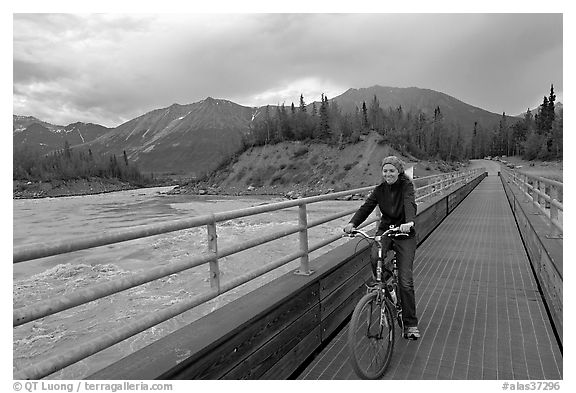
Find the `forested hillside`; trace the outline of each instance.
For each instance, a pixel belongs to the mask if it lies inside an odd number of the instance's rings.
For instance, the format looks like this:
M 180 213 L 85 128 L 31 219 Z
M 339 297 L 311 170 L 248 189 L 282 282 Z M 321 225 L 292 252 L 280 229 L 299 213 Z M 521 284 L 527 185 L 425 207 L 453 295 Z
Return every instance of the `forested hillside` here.
M 383 137 L 382 143 L 387 143 L 393 148 L 421 159 L 437 159 L 447 161 L 457 161 L 472 158 L 479 158 L 489 155 L 521 155 L 528 159 L 562 159 L 562 109 L 555 110 L 555 97 L 552 85 L 549 96 L 545 97 L 536 115 L 528 111 L 524 119 L 507 116 L 504 112 L 498 124 L 486 130 L 486 126 L 476 122 L 467 129 L 459 123 L 446 120 L 440 106 L 436 107 L 431 116 L 418 109 L 406 110 L 400 106 L 394 107 L 382 108 L 376 95 L 369 103 L 364 102 L 351 113 L 344 113 L 339 107 L 336 101 L 330 101 L 323 94 L 320 104 L 307 105 L 302 94 L 297 108 L 293 102 L 289 108 L 284 105 L 276 107 L 266 107 L 261 115 L 255 120 L 250 134 L 246 140 L 245 146 L 258 146 L 286 141 L 300 141 L 313 140 L 341 146 L 358 142 L 360 135 L 365 135 L 370 131 L 375 131 Z
M 72 195 L 148 186 L 155 184 L 153 175 L 141 173 L 137 166 L 124 154 L 119 158 L 114 155 L 102 155 L 93 153 L 89 150 L 73 148 L 66 142 L 64 148 L 46 155 L 39 150 L 25 146 L 21 146 L 14 149 L 13 162 L 13 192 L 16 197 L 35 197 L 65 195 Z M 77 183 L 82 183 L 82 187 L 75 187 Z M 63 188 L 63 191 L 55 191 L 56 188 Z M 74 192 L 70 188 L 75 188 Z

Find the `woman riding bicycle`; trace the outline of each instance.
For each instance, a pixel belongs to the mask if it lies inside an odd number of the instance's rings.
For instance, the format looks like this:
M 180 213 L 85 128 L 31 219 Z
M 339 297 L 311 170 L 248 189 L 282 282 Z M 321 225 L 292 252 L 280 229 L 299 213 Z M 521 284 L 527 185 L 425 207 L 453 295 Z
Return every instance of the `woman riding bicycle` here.
M 400 228 L 401 232 L 409 234 L 405 237 L 392 239 L 388 237 L 382 238 L 383 250 L 390 250 L 393 244 L 397 256 L 400 296 L 403 311 L 404 337 L 414 339 L 419 338 L 418 321 L 416 315 L 416 311 L 413 274 L 413 264 L 416 246 L 414 222 L 417 207 L 415 201 L 414 186 L 411 180 L 404 172 L 404 163 L 395 156 L 390 156 L 383 159 L 381 167 L 383 176 L 383 182 L 375 188 L 364 203 L 353 216 L 348 225 L 344 228 L 344 232 L 349 233 L 367 219 L 377 205 L 378 205 L 382 214 L 380 224 L 376 234 L 380 235 L 392 225 Z M 377 247 L 372 247 L 372 264 L 374 275 L 376 267 L 376 257 Z

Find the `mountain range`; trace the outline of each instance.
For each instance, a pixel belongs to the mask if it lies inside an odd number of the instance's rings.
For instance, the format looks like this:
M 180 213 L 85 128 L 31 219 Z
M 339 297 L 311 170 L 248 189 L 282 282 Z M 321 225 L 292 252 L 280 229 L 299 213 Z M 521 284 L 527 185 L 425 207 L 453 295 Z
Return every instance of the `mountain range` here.
M 214 169 L 240 149 L 242 136 L 248 133 L 252 123 L 265 108 L 247 107 L 226 100 L 209 97 L 201 101 L 187 105 L 174 104 L 166 108 L 153 110 L 114 128 L 110 128 L 90 123 L 73 123 L 66 126 L 53 125 L 29 116 L 13 115 L 13 147 L 25 145 L 33 146 L 47 152 L 63 148 L 65 139 L 73 147 L 91 149 L 95 152 L 121 155 L 125 150 L 129 159 L 135 161 L 142 170 L 158 173 L 179 173 L 191 175 L 198 175 Z M 430 115 L 434 113 L 435 108 L 440 107 L 446 121 L 461 124 L 465 136 L 469 136 L 476 121 L 486 129 L 499 122 L 501 115 L 472 106 L 446 94 L 427 89 L 374 86 L 369 88 L 351 89 L 329 101 L 335 102 L 343 113 L 353 112 L 365 102 L 368 107 L 376 96 L 382 109 L 402 107 L 405 111 L 418 110 Z
M 66 140 L 71 145 L 77 145 L 92 141 L 112 129 L 97 124 L 77 122 L 65 126 L 55 125 L 48 123 L 31 116 L 23 116 L 13 115 L 13 145 L 16 147 L 25 145 L 34 147 L 43 153 L 47 153 L 55 150 L 62 149 Z

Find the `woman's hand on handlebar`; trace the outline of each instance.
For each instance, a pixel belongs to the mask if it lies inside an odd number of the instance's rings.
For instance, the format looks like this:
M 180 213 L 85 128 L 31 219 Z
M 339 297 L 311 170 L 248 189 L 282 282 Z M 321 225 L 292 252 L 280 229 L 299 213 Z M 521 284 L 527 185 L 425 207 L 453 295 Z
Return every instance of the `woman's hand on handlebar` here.
M 409 233 L 412 227 L 414 226 L 414 222 L 410 222 L 402 224 L 399 226 L 400 232 L 405 233 Z
M 348 223 L 343 229 L 344 232 L 348 234 L 350 234 L 355 228 L 355 227 L 352 223 Z

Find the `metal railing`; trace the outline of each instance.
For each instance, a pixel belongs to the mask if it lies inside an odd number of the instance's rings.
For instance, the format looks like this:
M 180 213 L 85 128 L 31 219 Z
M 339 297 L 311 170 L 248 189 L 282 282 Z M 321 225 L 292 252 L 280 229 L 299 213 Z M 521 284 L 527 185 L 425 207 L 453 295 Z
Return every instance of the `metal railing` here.
M 501 171 L 522 193 L 527 198 L 530 203 L 532 214 L 543 214 L 550 227 L 551 233 L 546 237 L 562 237 L 563 231 L 562 217 L 563 213 L 563 205 L 561 202 L 563 198 L 563 183 L 537 176 L 534 176 L 501 166 Z
M 413 179 L 416 189 L 416 203 L 421 202 L 428 198 L 435 196 L 459 184 L 468 182 L 472 179 L 476 177 L 479 172 L 484 172 L 486 168 L 479 168 L 475 169 L 453 172 L 438 175 L 434 175 Z
M 309 204 L 372 191 L 375 186 L 356 189 L 248 208 L 147 225 L 100 234 L 48 243 L 37 243 L 13 247 L 13 264 L 51 256 L 202 226 L 207 227 L 208 248 L 206 252 L 186 260 L 158 267 L 76 291 L 76 292 L 19 308 L 13 310 L 13 327 L 18 326 L 173 274 L 205 264 L 209 264 L 211 290 L 155 312 L 91 340 L 79 344 L 72 349 L 52 356 L 15 372 L 14 379 L 39 379 L 55 372 L 200 305 L 294 260 L 300 258 L 300 265 L 295 274 L 311 275 L 308 254 L 342 238 L 340 234 L 331 236 L 315 244 L 308 244 L 308 229 L 354 213 L 358 207 L 308 222 L 306 206 Z M 253 215 L 285 209 L 298 206 L 300 224 L 224 248 L 218 248 L 216 223 Z M 219 259 L 299 232 L 299 250 L 224 283 L 220 281 Z M 417 202 L 475 178 L 484 168 L 415 179 L 416 184 L 427 183 L 416 189 Z M 362 227 L 378 221 L 377 217 L 366 220 Z

